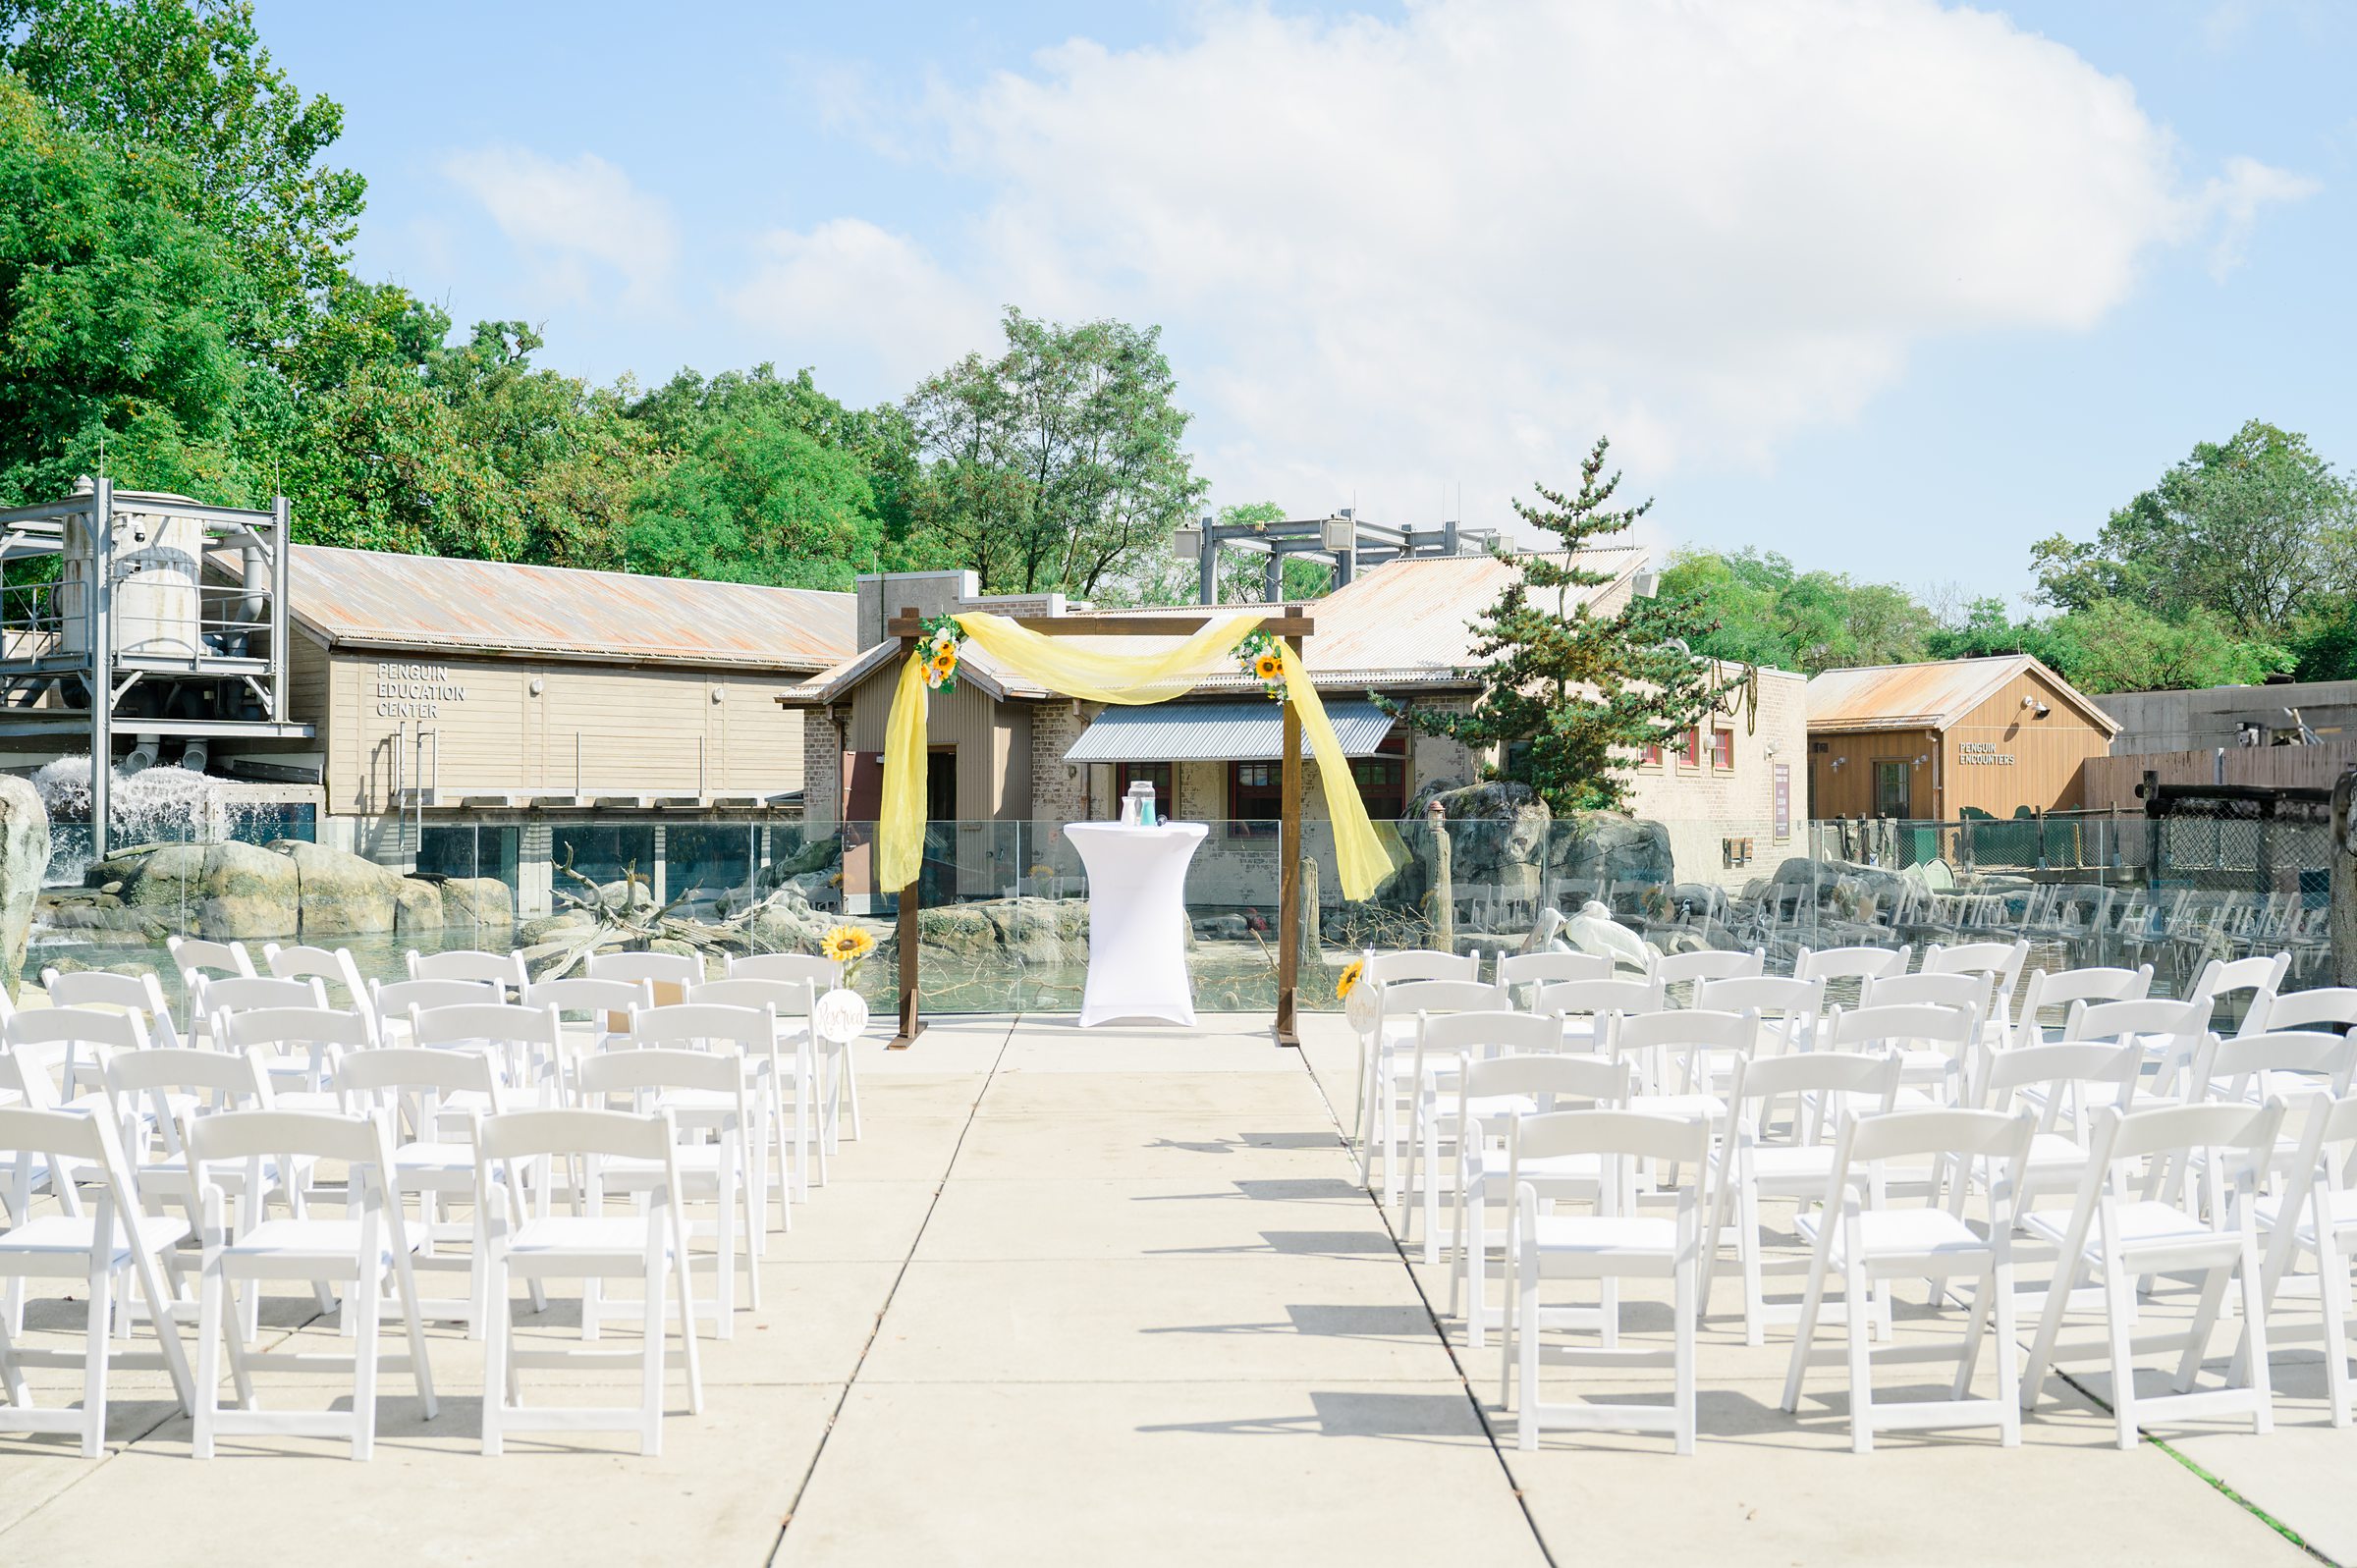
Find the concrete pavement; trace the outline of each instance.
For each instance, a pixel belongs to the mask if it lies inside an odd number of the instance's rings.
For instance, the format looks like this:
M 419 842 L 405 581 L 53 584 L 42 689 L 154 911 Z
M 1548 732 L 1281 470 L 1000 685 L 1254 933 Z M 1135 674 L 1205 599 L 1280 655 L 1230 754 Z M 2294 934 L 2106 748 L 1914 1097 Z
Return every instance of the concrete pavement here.
M 2156 1445 L 2114 1451 L 2108 1414 L 2060 1379 L 2016 1451 L 1983 1432 L 1894 1438 L 1865 1458 L 1848 1454 L 1839 1370 L 1815 1376 L 1798 1421 L 1776 1410 L 1789 1331 L 1753 1351 L 1725 1318 L 1703 1334 L 1701 1452 L 1679 1461 L 1661 1438 L 1553 1434 L 1531 1455 L 1494 1444 L 1480 1399 L 1494 1395 L 1495 1355 L 1457 1350 L 1432 1316 L 1446 1280 L 1405 1260 L 1343 1148 L 1354 1049 L 1337 1019 L 1312 1016 L 1304 1053 L 1276 1051 L 1260 1018 L 1207 1019 L 1202 1030 L 1075 1030 L 1069 1017 L 939 1023 L 911 1052 L 862 1054 L 867 1137 L 850 1144 L 764 1265 L 764 1301 L 727 1343 L 705 1342 L 706 1411 L 690 1417 L 675 1391 L 661 1458 L 639 1459 L 626 1438 L 534 1434 L 494 1462 L 475 1454 L 480 1352 L 449 1327 L 432 1331 L 442 1416 L 424 1423 L 405 1378 L 388 1376 L 377 1460 L 355 1466 L 325 1441 L 241 1438 L 201 1465 L 154 1377 L 121 1376 L 110 1456 L 83 1463 L 63 1439 L 0 1438 L 0 1561 L 108 1564 L 183 1556 L 269 1564 L 342 1552 L 356 1561 L 798 1564 L 1633 1562 L 2315 1561 L 2255 1513 Z M 2273 1438 L 2220 1432 L 2171 1441 L 2338 1560 L 2357 1561 L 2357 1506 L 2333 1481 L 2357 1437 L 2323 1426 L 2321 1380 L 2291 1367 Z M 307 1375 L 264 1380 L 267 1399 L 322 1407 L 348 1396 L 348 1380 Z M 325 1343 L 326 1330 L 286 1301 L 287 1332 Z

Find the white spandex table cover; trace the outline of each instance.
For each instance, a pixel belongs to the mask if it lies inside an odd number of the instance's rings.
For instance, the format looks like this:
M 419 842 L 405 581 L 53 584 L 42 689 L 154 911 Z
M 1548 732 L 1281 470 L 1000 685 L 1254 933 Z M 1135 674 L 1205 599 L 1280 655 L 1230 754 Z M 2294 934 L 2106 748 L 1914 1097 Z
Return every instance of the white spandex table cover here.
M 1083 863 L 1089 884 L 1090 958 L 1079 1022 L 1083 1028 L 1118 1018 L 1152 1018 L 1190 1026 L 1196 1021 L 1185 960 L 1184 875 L 1208 829 L 1198 822 L 1143 828 L 1112 823 L 1074 823 L 1065 828 Z

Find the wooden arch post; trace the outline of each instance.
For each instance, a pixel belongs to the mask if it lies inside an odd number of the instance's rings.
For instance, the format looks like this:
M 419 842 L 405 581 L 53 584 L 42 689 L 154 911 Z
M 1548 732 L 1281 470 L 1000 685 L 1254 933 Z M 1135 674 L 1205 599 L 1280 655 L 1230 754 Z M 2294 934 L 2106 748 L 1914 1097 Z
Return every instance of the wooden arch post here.
M 1298 1047 L 1297 998 L 1302 917 L 1300 866 L 1303 777 L 1299 718 L 1289 700 L 1283 713 L 1280 930 L 1275 1037 L 1280 1046 Z M 918 975 L 921 853 L 919 876 L 899 892 L 896 921 L 899 980 L 899 1027 L 890 1049 L 904 1049 L 923 1031 Z M 1202 616 L 1112 615 L 1010 618 L 1026 628 L 1046 635 L 1165 636 L 1191 634 L 1223 617 Z M 1300 604 L 1287 604 L 1282 615 L 1266 617 L 1259 629 L 1286 640 L 1297 657 L 1316 624 Z M 925 625 L 916 608 L 904 606 L 884 629 L 900 643 L 901 665 L 915 649 Z

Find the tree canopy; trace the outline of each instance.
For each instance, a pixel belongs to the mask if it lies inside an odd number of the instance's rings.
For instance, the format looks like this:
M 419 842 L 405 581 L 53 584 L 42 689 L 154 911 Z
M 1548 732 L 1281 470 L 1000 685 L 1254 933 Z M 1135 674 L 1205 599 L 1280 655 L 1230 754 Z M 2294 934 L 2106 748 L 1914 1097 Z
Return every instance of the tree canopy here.
M 1626 800 L 1629 767 L 1642 747 L 1663 743 L 1703 717 L 1711 703 L 1706 665 L 1692 650 L 1712 629 L 1697 601 L 1676 595 L 1631 596 L 1619 610 L 1599 611 L 1589 590 L 1605 586 L 1613 577 L 1580 563 L 1576 554 L 1627 533 L 1653 505 L 1615 506 L 1620 475 L 1603 473 L 1610 444 L 1600 438 L 1581 466 L 1579 488 L 1568 494 L 1534 485 L 1536 501 L 1513 503 L 1523 523 L 1554 537 L 1556 553 L 1505 554 L 1517 575 L 1474 624 L 1483 689 L 1470 712 L 1384 705 L 1416 729 L 1500 752 L 1504 777 L 1527 784 L 1557 812 L 1621 806 Z

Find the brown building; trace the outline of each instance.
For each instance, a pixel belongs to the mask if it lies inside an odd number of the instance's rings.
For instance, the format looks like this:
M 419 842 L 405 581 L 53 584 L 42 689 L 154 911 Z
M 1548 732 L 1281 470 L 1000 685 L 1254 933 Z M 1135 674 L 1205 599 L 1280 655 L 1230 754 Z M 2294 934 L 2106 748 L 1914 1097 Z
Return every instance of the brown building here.
M 1035 867 L 1065 868 L 1056 848 L 1064 823 L 1113 817 L 1132 782 L 1152 783 L 1167 815 L 1220 825 L 1189 877 L 1190 897 L 1239 903 L 1275 897 L 1282 715 L 1247 675 L 1220 673 L 1170 704 L 1112 709 L 1056 695 L 1014 676 L 969 645 L 955 692 L 930 696 L 928 818 L 940 825 L 927 856 L 939 897 L 1000 892 Z M 1472 622 L 1518 570 L 1485 553 L 1394 562 L 1370 570 L 1309 605 L 1319 629 L 1304 642 L 1303 659 L 1336 726 L 1371 817 L 1398 821 L 1421 788 L 1474 783 L 1496 759 L 1396 722 L 1369 698 L 1377 694 L 1408 708 L 1467 709 L 1480 691 Z M 1760 671 L 1755 693 L 1727 666 L 1730 704 L 1678 744 L 1632 761 L 1631 812 L 1667 824 L 1680 880 L 1741 883 L 1805 821 L 1797 784 L 1805 682 L 1790 672 Z M 930 617 L 956 610 L 1086 617 L 1058 597 L 980 599 L 971 572 L 931 572 L 861 578 L 857 588 L 860 654 L 811 679 L 783 700 L 803 710 L 808 819 L 867 823 L 880 807 L 883 739 L 901 655 L 883 625 L 903 606 Z M 1648 563 L 1641 549 L 1589 551 L 1584 561 L 1609 579 L 1586 593 L 1601 612 L 1623 605 Z M 1314 761 L 1306 769 L 1307 842 L 1327 858 L 1322 786 Z M 861 899 L 864 848 L 847 847 L 847 892 Z M 1155 639 L 1091 639 L 1108 651 L 1145 652 Z M 1340 896 L 1331 863 L 1320 880 L 1323 898 Z
M 2033 657 L 2015 655 L 1919 664 L 1827 671 L 1808 684 L 1808 814 L 1815 818 L 1869 816 L 1952 822 L 1971 810 L 1999 818 L 2080 807 L 2085 763 L 2108 755 L 2118 723 Z

